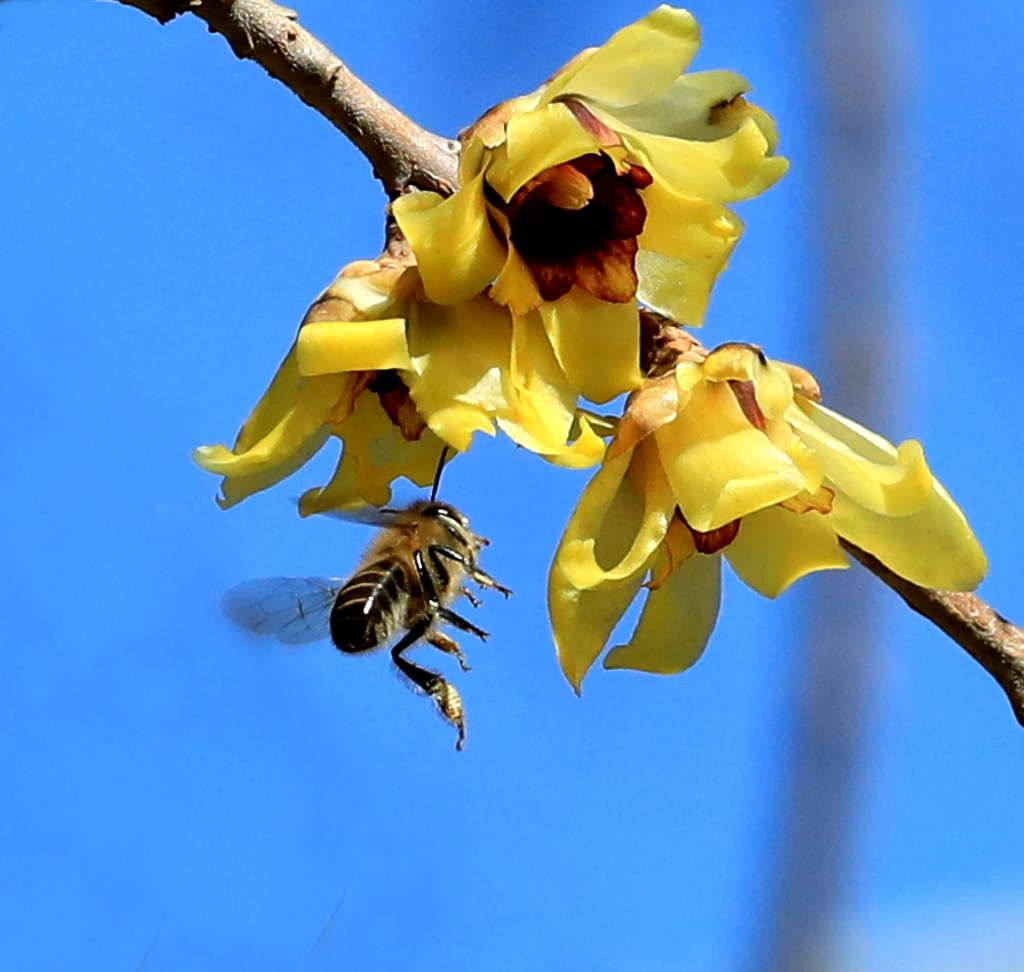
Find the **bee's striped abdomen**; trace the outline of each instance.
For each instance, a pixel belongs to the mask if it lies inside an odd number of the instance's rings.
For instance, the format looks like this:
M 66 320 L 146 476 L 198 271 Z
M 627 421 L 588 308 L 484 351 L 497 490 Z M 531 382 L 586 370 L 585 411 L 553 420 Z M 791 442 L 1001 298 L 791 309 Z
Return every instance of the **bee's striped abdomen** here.
M 407 567 L 399 560 L 382 560 L 368 565 L 353 576 L 338 593 L 330 618 L 331 637 L 335 645 L 343 652 L 361 652 L 373 649 L 388 641 L 398 628 L 405 626 L 408 607 L 410 586 L 416 580 L 407 576 Z

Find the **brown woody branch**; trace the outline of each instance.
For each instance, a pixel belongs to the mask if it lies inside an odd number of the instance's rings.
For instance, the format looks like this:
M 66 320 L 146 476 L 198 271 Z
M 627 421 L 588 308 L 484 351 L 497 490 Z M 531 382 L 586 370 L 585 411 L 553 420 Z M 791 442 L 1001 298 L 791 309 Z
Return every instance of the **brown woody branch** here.
M 1011 623 L 974 594 L 933 590 L 917 586 L 891 571 L 872 555 L 844 540 L 839 540 L 843 547 L 865 567 L 900 595 L 911 608 L 928 619 L 962 647 L 995 678 L 1007 696 L 1019 723 L 1024 726 L 1024 630 Z
M 361 81 L 328 47 L 298 23 L 296 12 L 268 0 L 118 0 L 152 15 L 163 24 L 186 12 L 206 21 L 211 31 L 225 36 L 237 58 L 254 60 L 337 127 L 366 156 L 391 199 L 409 188 L 433 190 L 448 195 L 458 184 L 458 143 L 423 129 Z

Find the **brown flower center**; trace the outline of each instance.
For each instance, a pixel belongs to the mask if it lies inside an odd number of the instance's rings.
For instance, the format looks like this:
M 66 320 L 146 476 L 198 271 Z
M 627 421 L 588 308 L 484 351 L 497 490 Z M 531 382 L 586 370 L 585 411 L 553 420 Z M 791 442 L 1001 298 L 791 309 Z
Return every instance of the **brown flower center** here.
M 555 300 L 576 285 L 600 300 L 621 303 L 632 299 L 638 286 L 635 265 L 637 238 L 643 229 L 647 213 L 639 191 L 651 184 L 651 176 L 642 166 L 632 165 L 621 175 L 612 160 L 603 154 L 588 154 L 544 171 L 524 185 L 506 205 L 492 194 L 491 203 L 504 212 L 510 222 L 512 243 L 533 274 L 543 300 Z

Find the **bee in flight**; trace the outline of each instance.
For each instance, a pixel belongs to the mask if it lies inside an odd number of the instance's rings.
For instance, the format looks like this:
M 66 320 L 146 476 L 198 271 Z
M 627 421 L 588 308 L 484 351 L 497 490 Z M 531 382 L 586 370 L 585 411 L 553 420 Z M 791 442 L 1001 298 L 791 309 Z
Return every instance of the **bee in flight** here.
M 379 648 L 399 636 L 390 653 L 398 670 L 434 700 L 441 714 L 458 732 L 456 748 L 462 750 L 466 733 L 462 700 L 456 689 L 439 674 L 411 662 L 403 654 L 421 639 L 455 658 L 464 672 L 470 670 L 459 644 L 438 628 L 443 622 L 486 640 L 487 633 L 451 609 L 456 598 L 462 594 L 476 607 L 480 602 L 464 584 L 469 578 L 484 588 L 493 588 L 507 597 L 512 593 L 479 567 L 478 554 L 489 541 L 473 532 L 466 517 L 450 505 L 433 499 L 415 502 L 403 510 L 381 511 L 387 518 L 350 579 L 273 577 L 245 582 L 227 591 L 221 604 L 229 619 L 257 634 L 273 635 L 285 644 L 302 644 L 330 637 L 337 648 L 346 653 L 363 653 Z

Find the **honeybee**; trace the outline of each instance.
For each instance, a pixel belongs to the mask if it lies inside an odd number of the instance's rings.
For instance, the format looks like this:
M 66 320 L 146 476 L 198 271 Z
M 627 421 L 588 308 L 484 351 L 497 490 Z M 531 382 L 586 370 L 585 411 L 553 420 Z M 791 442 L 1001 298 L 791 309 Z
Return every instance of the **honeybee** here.
M 464 585 L 468 579 L 508 596 L 512 593 L 478 566 L 479 551 L 490 542 L 472 531 L 468 519 L 451 505 L 431 499 L 416 502 L 402 510 L 382 512 L 388 517 L 350 579 L 273 577 L 245 582 L 227 591 L 222 600 L 223 610 L 232 621 L 257 634 L 273 635 L 286 644 L 308 643 L 329 636 L 338 649 L 348 654 L 369 652 L 397 639 L 390 651 L 395 666 L 413 685 L 433 699 L 442 717 L 458 731 L 456 750 L 463 750 L 466 734 L 464 710 L 459 692 L 441 675 L 411 662 L 403 654 L 421 639 L 441 651 L 454 656 L 463 671 L 470 670 L 460 646 L 439 628 L 442 622 L 486 640 L 488 633 L 451 609 L 457 596 L 465 596 L 475 608 L 481 601 Z

